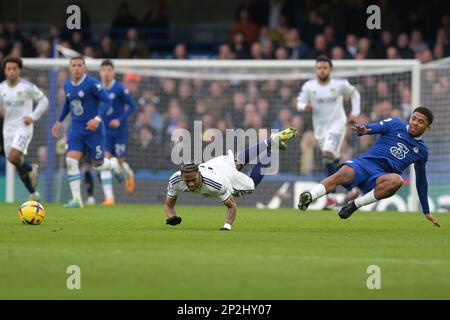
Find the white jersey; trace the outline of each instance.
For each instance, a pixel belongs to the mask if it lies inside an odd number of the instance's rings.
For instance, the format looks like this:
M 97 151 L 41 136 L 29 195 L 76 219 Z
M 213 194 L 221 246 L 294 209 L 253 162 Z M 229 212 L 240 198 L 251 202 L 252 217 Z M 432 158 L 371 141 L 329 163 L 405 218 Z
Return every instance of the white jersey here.
M 46 110 L 48 106 L 48 99 L 38 87 L 25 80 L 21 79 L 13 88 L 9 86 L 6 80 L 0 83 L 0 105 L 5 109 L 5 115 L 3 127 L 3 132 L 4 136 L 12 136 L 16 131 L 26 132 L 31 135 L 33 131 L 33 124 L 26 126 L 23 120 L 23 116 L 32 116 L 33 121 L 37 121 Z M 36 108 L 33 111 L 33 107 L 36 102 L 37 104 Z
M 327 131 L 333 128 L 338 128 L 345 127 L 347 121 L 343 103 L 343 95 L 352 95 L 352 114 L 356 116 L 359 115 L 360 106 L 359 103 L 359 94 L 354 87 L 347 80 L 330 78 L 329 82 L 324 85 L 320 84 L 316 78 L 308 81 L 304 84 L 298 97 L 298 105 L 310 103 L 312 104 L 313 118 L 312 116 L 314 131 L 316 139 L 323 139 L 325 136 Z M 357 96 L 357 99 L 353 100 L 353 96 Z
M 170 177 L 167 189 L 167 196 L 172 197 L 176 197 L 181 192 L 191 192 L 201 194 L 208 197 L 218 197 L 222 202 L 226 202 L 231 196 L 237 197 L 252 193 L 254 189 L 254 182 L 250 177 L 239 171 L 235 168 L 234 158 L 231 152 L 228 155 L 216 157 L 204 163 L 199 165 L 199 170 L 202 177 L 202 183 L 196 190 L 190 191 L 185 182 L 182 180 L 180 171 L 178 171 Z

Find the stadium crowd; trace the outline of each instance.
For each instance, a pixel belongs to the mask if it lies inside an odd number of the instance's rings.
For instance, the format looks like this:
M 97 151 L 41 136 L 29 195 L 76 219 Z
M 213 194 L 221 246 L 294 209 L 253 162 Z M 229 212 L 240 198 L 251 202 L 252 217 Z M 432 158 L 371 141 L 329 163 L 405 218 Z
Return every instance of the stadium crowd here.
M 156 170 L 168 167 L 170 153 L 166 152 L 172 132 L 177 128 L 192 129 L 193 120 L 202 120 L 203 129 L 217 128 L 223 131 L 228 128 L 284 129 L 293 126 L 301 133 L 288 152 L 292 154 L 282 158 L 281 168 L 283 172 L 308 174 L 323 171 L 314 159 L 318 156 L 314 143 L 310 114 L 296 111 L 296 98 L 303 81 L 245 81 L 239 82 L 141 77 L 126 74 L 119 77 L 131 92 L 140 105 L 138 111 L 130 120 L 130 155 L 138 153 L 139 157 L 130 157 L 130 163 L 134 168 Z M 213 59 L 314 59 L 321 54 L 327 54 L 333 59 L 404 59 L 417 58 L 423 63 L 449 56 L 450 14 L 440 15 L 432 27 L 422 29 L 423 22 L 417 12 L 410 11 L 405 22 L 383 1 L 379 1 L 380 6 L 386 7 L 382 31 L 378 32 L 376 38 L 371 37 L 362 20 L 362 29 L 350 28 L 356 9 L 352 7 L 340 11 L 323 9 L 326 2 L 305 1 L 300 18 L 292 17 L 292 1 L 245 1 L 236 11 L 236 22 L 229 27 L 229 41 L 218 46 L 217 51 L 210 54 Z M 111 31 L 96 38 L 86 31 L 68 33 L 56 26 L 51 26 L 46 34 L 33 33 L 25 34 L 15 22 L 0 22 L 0 59 L 9 54 L 25 57 L 47 58 L 52 56 L 52 42 L 57 38 L 63 46 L 95 58 L 153 58 L 162 56 L 148 45 L 148 28 L 168 27 L 168 17 L 162 8 L 150 22 L 142 23 L 130 13 L 130 8 L 122 3 L 112 24 Z M 399 78 L 379 76 L 364 76 L 348 78 L 351 83 L 356 84 L 362 96 L 362 113 L 358 122 L 374 121 L 393 116 L 405 118 L 411 110 L 410 78 L 400 75 Z M 430 72 L 425 75 L 433 80 L 432 95 L 423 100 L 448 101 L 450 94 L 449 77 Z M 350 138 L 343 146 L 345 160 L 367 149 L 373 138 L 367 135 L 360 139 Z M 187 46 L 181 42 L 176 44 L 168 58 L 185 59 L 192 57 Z M 37 85 L 47 92 L 49 86 L 48 75 L 43 71 L 32 77 Z M 58 109 L 62 106 L 64 97 L 61 84 L 67 79 L 67 71 L 61 70 L 58 77 Z M 45 145 L 35 145 L 40 164 L 45 167 Z M 45 136 L 48 129 L 44 119 L 37 125 L 35 130 Z M 144 161 L 154 154 L 167 155 L 155 158 L 152 162 Z M 125 36 L 121 42 L 117 29 Z M 341 15 L 347 19 L 336 19 Z M 291 159 L 301 159 L 297 163 Z

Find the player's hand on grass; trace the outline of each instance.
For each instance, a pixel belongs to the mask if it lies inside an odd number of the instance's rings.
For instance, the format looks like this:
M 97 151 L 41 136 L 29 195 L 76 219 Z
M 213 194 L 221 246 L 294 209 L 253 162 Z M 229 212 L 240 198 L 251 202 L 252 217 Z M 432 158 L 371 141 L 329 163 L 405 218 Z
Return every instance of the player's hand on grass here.
M 182 218 L 178 216 L 173 216 L 171 217 L 166 219 L 166 224 L 168 224 L 174 226 L 180 224 L 182 220 Z
M 364 135 L 370 133 L 371 129 L 365 127 L 361 125 L 354 125 L 350 128 L 354 131 L 359 135 Z
M 112 128 L 117 128 L 119 127 L 121 123 L 120 124 L 120 120 L 116 119 L 114 119 L 110 121 L 109 126 Z
M 98 119 L 94 118 L 90 120 L 87 123 L 86 129 L 91 131 L 95 131 L 99 127 L 100 121 Z
M 58 138 L 60 133 L 60 129 L 62 125 L 62 123 L 60 122 L 56 122 L 52 128 L 51 131 L 53 137 Z
M 432 223 L 436 226 L 439 227 L 441 227 L 441 224 L 435 219 L 431 213 L 427 214 L 425 214 L 425 217 Z
M 33 123 L 33 121 L 32 117 L 28 116 L 24 116 L 23 118 L 24 124 L 28 126 L 29 125 Z

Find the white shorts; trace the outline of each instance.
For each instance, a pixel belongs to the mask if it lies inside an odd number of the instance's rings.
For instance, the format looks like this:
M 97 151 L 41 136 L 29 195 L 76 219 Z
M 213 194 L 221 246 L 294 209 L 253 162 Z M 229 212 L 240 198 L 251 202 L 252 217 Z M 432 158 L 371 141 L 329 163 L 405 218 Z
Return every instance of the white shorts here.
M 340 151 L 343 141 L 345 137 L 346 130 L 346 126 L 339 128 L 332 128 L 326 132 L 322 139 L 317 139 L 318 143 L 320 147 L 321 151 L 327 151 L 332 153 L 336 159 L 340 159 Z
M 254 181 L 247 175 L 241 172 L 236 169 L 234 160 L 234 156 L 231 150 L 229 150 L 227 155 L 217 157 L 210 160 L 204 163 L 205 166 L 210 166 L 214 168 L 217 173 L 222 175 L 224 179 L 227 179 L 230 183 L 233 190 L 229 190 L 233 195 L 233 196 L 237 197 L 252 193 L 255 188 Z
M 32 135 L 33 134 L 28 131 L 22 130 L 18 130 L 15 134 L 11 135 L 4 135 L 4 146 L 5 154 L 7 155 L 10 149 L 13 148 L 20 151 L 25 155 L 27 154 L 27 150 L 30 143 L 32 139 Z

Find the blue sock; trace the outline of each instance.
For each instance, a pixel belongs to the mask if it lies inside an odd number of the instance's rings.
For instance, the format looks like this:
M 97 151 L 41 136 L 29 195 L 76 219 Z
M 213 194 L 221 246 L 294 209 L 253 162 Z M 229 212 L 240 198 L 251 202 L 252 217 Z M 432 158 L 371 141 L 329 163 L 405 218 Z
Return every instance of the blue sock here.
M 255 187 L 261 182 L 264 176 L 264 175 L 261 174 L 261 169 L 265 167 L 269 166 L 269 164 L 265 164 L 265 165 L 259 162 L 258 162 L 252 170 L 250 174 L 250 178 L 254 181 Z
M 268 156 L 270 157 L 271 145 L 272 141 L 270 137 L 269 139 L 263 141 L 258 144 L 245 149 L 245 151 L 241 153 L 237 156 L 237 161 L 239 164 L 246 165 L 252 160 L 258 157 L 262 152 L 266 151 Z
M 32 187 L 31 181 L 28 175 L 29 174 L 23 174 L 25 175 L 20 175 L 20 178 L 27 189 L 30 193 L 34 193 L 35 192 L 35 188 Z

